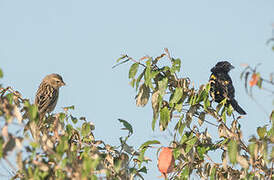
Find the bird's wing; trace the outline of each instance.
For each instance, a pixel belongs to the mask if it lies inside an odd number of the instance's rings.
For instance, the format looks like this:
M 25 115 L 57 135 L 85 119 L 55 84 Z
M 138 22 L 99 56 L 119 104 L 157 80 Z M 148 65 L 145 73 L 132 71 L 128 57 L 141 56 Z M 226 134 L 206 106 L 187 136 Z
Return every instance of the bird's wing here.
M 218 85 L 222 91 L 223 96 L 229 99 L 233 99 L 235 95 L 235 90 L 233 85 L 232 80 L 228 74 L 226 73 L 222 73 L 218 74 L 218 77 L 216 81 L 218 82 Z
M 39 87 L 36 97 L 35 103 L 37 104 L 38 108 L 40 114 L 43 114 L 47 112 L 47 111 L 51 111 L 51 109 L 49 109 L 49 106 L 54 103 L 57 99 L 58 95 L 58 91 L 56 89 L 49 85 L 41 85 L 43 86 Z

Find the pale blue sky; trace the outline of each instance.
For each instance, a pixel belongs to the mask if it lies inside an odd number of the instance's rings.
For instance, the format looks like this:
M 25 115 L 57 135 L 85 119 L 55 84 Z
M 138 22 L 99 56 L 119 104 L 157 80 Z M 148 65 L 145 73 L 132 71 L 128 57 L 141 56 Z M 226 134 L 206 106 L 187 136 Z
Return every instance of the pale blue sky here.
M 211 0 L 176 1 L 150 0 L 129 1 L 124 0 L 108 1 L 71 1 L 67 0 L 53 1 L 16 1 L 0 0 L 0 66 L 4 72 L 3 85 L 9 85 L 20 91 L 24 96 L 33 100 L 35 93 L 42 78 L 46 75 L 54 72 L 62 75 L 64 80 L 67 84 L 61 91 L 60 98 L 55 111 L 61 111 L 61 107 L 72 105 L 76 106 L 75 115 L 80 116 L 85 116 L 96 125 L 95 136 L 112 144 L 117 144 L 120 135 L 124 135 L 116 118 L 122 118 L 129 121 L 133 126 L 135 132 L 130 142 L 137 147 L 147 140 L 158 138 L 165 145 L 170 140 L 168 136 L 164 138 L 159 132 L 151 133 L 151 124 L 152 114 L 151 107 L 137 108 L 134 101 L 135 91 L 129 86 L 127 77 L 128 65 L 121 66 L 114 69 L 110 69 L 117 58 L 122 54 L 126 53 L 137 59 L 145 55 L 157 56 L 163 52 L 163 48 L 169 48 L 171 54 L 182 59 L 182 71 L 181 76 L 189 76 L 197 87 L 208 80 L 210 69 L 218 60 L 228 60 L 236 67 L 231 73 L 236 89 L 236 98 L 248 114 L 241 122 L 244 134 L 247 139 L 255 132 L 258 125 L 263 125 L 268 122 L 266 116 L 250 98 L 244 93 L 243 82 L 238 78 L 242 69 L 240 63 L 248 63 L 254 65 L 261 61 L 261 69 L 267 73 L 274 70 L 274 54 L 270 47 L 265 45 L 266 40 L 271 37 L 271 26 L 274 22 L 274 1 L 266 0 L 257 1 L 253 0 L 233 0 L 229 1 Z M 151 163 L 146 179 L 155 179 L 159 174 L 155 163 Z M 270 95 L 261 96 L 259 101 L 269 112 L 272 108 Z M 149 154 L 152 158 L 156 157 L 154 152 Z M 217 131 L 211 127 L 212 132 Z M 258 95 L 261 91 L 255 91 Z

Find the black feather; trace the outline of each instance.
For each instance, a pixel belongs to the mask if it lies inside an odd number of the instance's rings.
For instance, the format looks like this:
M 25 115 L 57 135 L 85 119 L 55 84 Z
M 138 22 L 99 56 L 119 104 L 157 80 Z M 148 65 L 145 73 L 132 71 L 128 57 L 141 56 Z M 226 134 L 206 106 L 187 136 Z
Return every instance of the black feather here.
M 244 115 L 247 113 L 239 106 L 237 101 L 234 99 L 232 99 L 229 103 L 232 105 L 233 109 L 239 113 L 239 114 Z
M 235 94 L 235 90 L 233 85 L 232 80 L 228 73 L 229 73 L 230 70 L 234 68 L 229 62 L 225 61 L 220 61 L 211 69 L 212 75 L 211 73 L 209 81 L 211 86 L 210 90 L 210 94 L 214 101 L 220 103 L 223 99 L 227 98 L 227 105 L 231 104 L 235 111 L 242 115 L 246 114 L 246 112 L 240 107 L 235 99 L 234 100 Z

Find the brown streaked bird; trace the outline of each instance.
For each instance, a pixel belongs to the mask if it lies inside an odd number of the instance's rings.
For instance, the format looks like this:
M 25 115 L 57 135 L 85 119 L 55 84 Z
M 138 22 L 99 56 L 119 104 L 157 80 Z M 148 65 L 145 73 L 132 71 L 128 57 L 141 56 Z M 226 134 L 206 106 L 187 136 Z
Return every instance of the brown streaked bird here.
M 42 81 L 37 91 L 35 99 L 35 104 L 37 105 L 40 119 L 41 119 L 46 115 L 44 114 L 49 113 L 53 111 L 57 103 L 58 98 L 59 94 L 59 88 L 65 85 L 65 84 L 62 78 L 59 74 L 49 74 L 51 75 L 47 75 Z

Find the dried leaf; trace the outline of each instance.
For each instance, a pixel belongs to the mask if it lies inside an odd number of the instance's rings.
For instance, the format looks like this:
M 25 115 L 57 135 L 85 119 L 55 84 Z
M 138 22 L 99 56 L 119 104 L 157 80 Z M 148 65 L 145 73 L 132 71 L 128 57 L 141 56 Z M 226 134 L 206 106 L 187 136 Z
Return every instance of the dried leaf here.
M 154 91 L 152 95 L 151 100 L 153 112 L 153 117 L 152 128 L 154 131 L 156 120 L 158 119 L 159 115 L 159 103 L 158 99 L 159 101 L 159 97 L 160 93 L 158 89 L 157 91 Z
M 223 151 L 221 158 L 222 156 L 222 164 L 224 169 L 227 170 L 228 162 L 227 158 L 227 154 L 226 151 Z
M 22 153 L 23 152 L 18 152 L 16 158 L 16 162 L 19 169 L 22 169 L 23 167 Z
M 204 122 L 205 118 L 205 113 L 204 112 L 200 113 L 200 114 L 198 118 L 198 123 L 201 127 Z
M 246 158 L 240 155 L 237 156 L 237 161 L 244 169 L 248 169 L 249 168 L 249 164 Z
M 112 166 L 114 165 L 114 161 L 113 156 L 112 156 L 109 154 L 108 153 L 105 159 L 107 162 L 108 163 Z
M 23 146 L 22 145 L 23 139 L 21 138 L 16 138 L 15 141 L 17 149 L 21 150 Z
M 250 81 L 249 82 L 250 87 L 251 87 L 257 84 L 258 80 L 260 79 L 260 77 L 258 73 L 253 73 Z
M 7 135 L 9 136 L 8 138 L 8 142 L 6 142 L 3 146 L 3 155 L 4 157 L 9 154 L 8 153 L 8 152 L 13 151 L 15 147 L 16 144 L 15 139 L 12 135 L 12 134 Z
M 166 179 L 168 173 L 172 172 L 174 168 L 174 165 L 175 161 L 173 156 L 172 149 L 168 147 L 163 147 L 162 146 L 161 151 L 158 158 L 158 168 L 159 170 Z
M 149 56 L 145 56 L 139 59 L 142 60 L 140 61 L 151 58 Z
M 23 118 L 21 113 L 20 112 L 18 107 L 16 106 L 15 105 L 13 111 L 15 116 L 20 124 L 22 123 Z
M 2 136 L 5 136 L 3 137 L 8 138 L 9 135 L 8 130 L 8 125 L 4 125 L 4 127 L 2 129 Z
M 228 135 L 226 130 L 224 126 L 222 125 L 224 124 L 220 124 L 218 127 L 218 131 L 219 137 L 224 137 L 224 138 L 228 137 Z
M 136 99 L 136 103 L 137 107 L 144 107 L 147 103 L 149 99 L 150 95 L 150 88 L 144 84 L 142 84 L 139 89 L 138 95 L 137 95 Z

